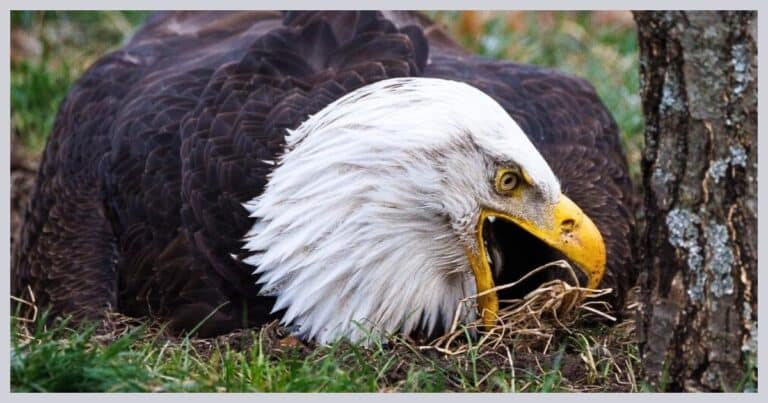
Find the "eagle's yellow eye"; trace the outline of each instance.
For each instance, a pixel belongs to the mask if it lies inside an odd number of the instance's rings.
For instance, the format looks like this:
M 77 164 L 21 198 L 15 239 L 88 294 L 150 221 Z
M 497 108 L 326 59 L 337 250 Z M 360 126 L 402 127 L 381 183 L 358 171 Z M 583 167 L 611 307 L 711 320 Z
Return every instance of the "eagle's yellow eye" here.
M 521 176 L 518 169 L 502 169 L 497 172 L 496 179 L 496 189 L 498 193 L 504 194 L 508 194 L 514 191 L 518 186 L 521 180 Z

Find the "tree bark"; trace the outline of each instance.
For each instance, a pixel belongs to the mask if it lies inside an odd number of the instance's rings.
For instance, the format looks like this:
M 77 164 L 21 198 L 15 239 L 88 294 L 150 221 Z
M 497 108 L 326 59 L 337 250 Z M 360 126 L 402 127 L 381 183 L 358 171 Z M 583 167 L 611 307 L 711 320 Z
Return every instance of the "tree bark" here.
M 638 30 L 640 53 L 641 92 L 646 123 L 645 146 L 642 163 L 645 225 L 640 238 L 642 306 L 639 318 L 640 344 L 644 377 L 653 390 L 680 391 L 737 391 L 757 389 L 757 315 L 757 12 L 634 12 Z

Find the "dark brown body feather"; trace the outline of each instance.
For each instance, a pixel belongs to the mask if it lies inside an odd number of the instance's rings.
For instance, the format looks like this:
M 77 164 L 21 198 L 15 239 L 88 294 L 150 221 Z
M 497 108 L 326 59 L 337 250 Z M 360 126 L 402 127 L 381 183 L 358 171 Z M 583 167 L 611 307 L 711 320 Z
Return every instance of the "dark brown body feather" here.
M 107 306 L 129 315 L 152 315 L 170 319 L 177 329 L 190 329 L 216 309 L 200 330 L 207 335 L 269 321 L 273 299 L 259 296 L 251 268 L 231 257 L 241 253 L 241 239 L 252 224 L 241 204 L 261 194 L 273 165 L 268 164 L 282 151 L 284 129 L 297 127 L 304 119 L 348 92 L 378 80 L 404 76 L 438 77 L 468 82 L 496 99 L 523 128 L 559 177 L 564 191 L 596 222 L 607 243 L 609 272 L 604 281 L 621 295 L 635 275 L 631 247 L 633 228 L 631 189 L 615 123 L 586 81 L 541 68 L 476 57 L 455 44 L 441 29 L 422 16 L 403 12 L 279 13 L 179 12 L 155 14 L 124 48 L 100 58 L 73 87 L 61 107 L 43 159 L 14 260 L 11 293 L 27 299 L 31 289 L 39 306 L 51 306 L 55 313 L 87 318 L 99 317 Z

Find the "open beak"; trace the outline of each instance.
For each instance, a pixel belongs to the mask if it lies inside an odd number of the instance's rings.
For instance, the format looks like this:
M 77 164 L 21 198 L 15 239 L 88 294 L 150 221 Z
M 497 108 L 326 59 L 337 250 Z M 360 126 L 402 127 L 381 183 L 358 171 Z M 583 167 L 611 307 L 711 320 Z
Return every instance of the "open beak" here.
M 545 225 L 541 226 L 525 219 L 489 209 L 481 210 L 476 230 L 477 250 L 468 250 L 467 253 L 476 281 L 477 294 L 483 294 L 477 298 L 484 325 L 491 326 L 496 322 L 499 308 L 498 295 L 493 291 L 487 292 L 495 286 L 492 271 L 485 244 L 483 227 L 488 217 L 494 217 L 512 222 L 558 251 L 579 268 L 587 276 L 587 288 L 597 288 L 604 274 L 606 258 L 604 241 L 598 229 L 592 221 L 575 203 L 562 194 L 560 200 L 551 211 L 551 215 Z

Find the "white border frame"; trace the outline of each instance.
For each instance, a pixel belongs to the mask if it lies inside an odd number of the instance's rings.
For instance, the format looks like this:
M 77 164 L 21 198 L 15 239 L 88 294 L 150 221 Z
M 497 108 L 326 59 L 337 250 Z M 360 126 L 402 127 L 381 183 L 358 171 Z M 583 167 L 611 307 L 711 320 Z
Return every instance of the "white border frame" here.
M 436 10 L 489 9 L 498 10 L 570 10 L 683 9 L 701 9 L 758 10 L 758 75 L 766 61 L 765 40 L 766 15 L 759 1 L 731 0 L 726 3 L 707 0 L 662 1 L 658 0 L 581 0 L 577 1 L 537 0 L 533 2 L 517 2 L 497 0 L 475 0 L 471 2 L 452 0 L 431 0 L 411 1 L 397 0 L 360 2 L 348 0 L 277 0 L 273 1 L 221 0 L 215 2 L 199 0 L 166 0 L 161 3 L 150 0 L 68 0 L 64 2 L 52 0 L 11 0 L 8 10 L 2 19 L 3 30 L 0 34 L 0 49 L 6 57 L 0 82 L 0 89 L 4 95 L 0 101 L 0 107 L 3 111 L 0 121 L 9 133 L 0 144 L 0 153 L 6 161 L 5 166 L 10 167 L 10 10 L 164 10 L 168 9 L 197 10 L 218 9 L 222 10 L 271 9 L 276 5 L 283 9 L 371 9 Z M 7 347 L 0 350 L 0 373 L 1 390 L 7 399 L 48 402 L 53 398 L 57 401 L 100 402 L 106 399 L 120 401 L 189 401 L 252 401 L 256 399 L 274 401 L 377 401 L 383 400 L 411 401 L 415 400 L 441 402 L 447 399 L 466 401 L 507 401 L 511 399 L 523 401 L 544 400 L 597 400 L 604 401 L 617 399 L 666 401 L 671 400 L 689 401 L 693 399 L 708 401 L 736 400 L 758 401 L 766 388 L 767 374 L 759 369 L 766 361 L 767 348 L 765 331 L 758 333 L 758 394 L 666 394 L 660 393 L 616 394 L 612 393 L 578 394 L 475 394 L 281 394 L 268 393 L 248 394 L 32 394 L 10 393 L 10 298 L 3 298 L 0 307 L 4 320 L 0 337 Z M 10 197 L 0 198 L 0 217 L 5 235 L 0 241 L 0 261 L 5 269 L 0 281 L 2 289 L 10 290 Z M 758 79 L 758 127 L 764 127 L 766 103 L 764 80 Z M 768 249 L 768 220 L 758 221 L 758 257 Z M 758 200 L 768 200 L 768 189 L 759 179 L 768 177 L 766 163 L 758 167 Z M 768 288 L 758 282 L 758 312 L 764 312 L 763 306 L 768 296 Z M 758 129 L 758 161 L 765 161 L 768 142 L 762 140 Z M 10 168 L 0 175 L 3 188 L 10 190 Z M 768 270 L 767 263 L 758 259 L 758 276 Z

